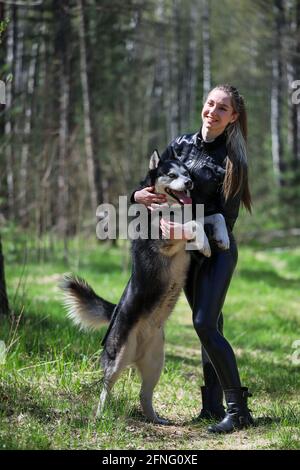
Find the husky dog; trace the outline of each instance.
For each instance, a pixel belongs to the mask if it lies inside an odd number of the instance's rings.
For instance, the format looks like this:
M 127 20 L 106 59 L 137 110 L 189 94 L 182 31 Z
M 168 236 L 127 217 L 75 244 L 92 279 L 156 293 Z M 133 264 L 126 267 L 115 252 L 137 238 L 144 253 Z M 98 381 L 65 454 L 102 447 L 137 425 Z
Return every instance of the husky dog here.
M 110 323 L 108 330 L 102 343 L 104 347 L 102 354 L 101 361 L 104 372 L 104 384 L 97 411 L 97 416 L 101 415 L 107 395 L 126 366 L 135 365 L 139 372 L 142 380 L 140 395 L 141 406 L 144 414 L 152 423 L 167 424 L 166 420 L 160 418 L 154 410 L 152 403 L 153 391 L 160 377 L 164 362 L 164 324 L 174 308 L 185 282 L 190 260 L 190 251 L 186 250 L 186 241 L 178 239 L 173 240 L 161 238 L 157 239 L 137 239 L 132 241 L 132 271 L 131 276 L 118 304 L 116 305 L 99 297 L 85 281 L 79 278 L 65 275 L 60 286 L 64 291 L 65 301 L 69 317 L 78 325 L 95 330 L 105 323 Z M 147 186 L 155 186 L 156 192 L 165 193 L 169 203 L 173 204 L 174 200 L 183 204 L 192 202 L 187 193 L 194 187 L 186 166 L 176 158 L 162 162 L 156 150 L 150 158 L 149 172 L 145 180 Z M 220 213 L 205 218 L 205 223 L 210 223 L 213 227 L 214 238 L 221 249 L 229 249 L 229 240 L 224 218 Z M 198 248 L 204 255 L 210 257 L 211 251 L 202 225 L 204 245 Z

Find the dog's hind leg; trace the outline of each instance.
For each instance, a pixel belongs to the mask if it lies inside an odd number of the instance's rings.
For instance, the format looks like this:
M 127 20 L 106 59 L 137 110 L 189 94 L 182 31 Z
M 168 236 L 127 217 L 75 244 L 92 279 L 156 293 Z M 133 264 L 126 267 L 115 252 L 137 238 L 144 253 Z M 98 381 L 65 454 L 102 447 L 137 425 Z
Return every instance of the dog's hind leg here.
M 164 362 L 164 334 L 162 326 L 157 332 L 151 341 L 151 344 L 147 348 L 143 356 L 136 363 L 137 368 L 141 376 L 142 384 L 140 394 L 140 401 L 143 412 L 150 421 L 159 424 L 169 424 L 169 422 L 165 419 L 158 417 L 153 408 L 152 402 L 154 389 L 159 380 Z
M 136 349 L 136 332 L 133 330 L 130 334 L 126 342 L 121 349 L 114 360 L 109 360 L 104 369 L 104 383 L 103 388 L 101 392 L 96 414 L 96 418 L 100 418 L 103 412 L 107 398 L 117 380 L 123 371 L 126 367 L 134 362 L 134 360 Z

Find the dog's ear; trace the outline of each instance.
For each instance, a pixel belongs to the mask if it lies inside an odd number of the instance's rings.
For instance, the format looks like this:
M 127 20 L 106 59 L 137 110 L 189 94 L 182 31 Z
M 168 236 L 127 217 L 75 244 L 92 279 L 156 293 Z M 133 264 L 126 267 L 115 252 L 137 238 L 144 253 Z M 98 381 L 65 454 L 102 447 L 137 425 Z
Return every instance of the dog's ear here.
M 156 169 L 158 166 L 160 159 L 158 151 L 155 149 L 150 158 L 149 165 L 149 169 L 152 170 Z
M 172 152 L 172 159 L 178 159 L 178 156 L 174 148 L 172 147 L 171 146 Z

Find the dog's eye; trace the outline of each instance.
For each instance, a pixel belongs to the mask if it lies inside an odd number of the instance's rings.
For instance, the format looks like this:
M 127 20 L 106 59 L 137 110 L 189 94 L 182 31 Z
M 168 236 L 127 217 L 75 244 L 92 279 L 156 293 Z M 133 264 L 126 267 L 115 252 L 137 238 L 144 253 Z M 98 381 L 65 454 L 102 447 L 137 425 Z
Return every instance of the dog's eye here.
M 173 173 L 169 173 L 168 176 L 173 179 L 177 178 L 177 175 Z
M 189 173 L 188 172 L 184 172 L 184 174 L 183 175 L 188 177 L 189 175 Z

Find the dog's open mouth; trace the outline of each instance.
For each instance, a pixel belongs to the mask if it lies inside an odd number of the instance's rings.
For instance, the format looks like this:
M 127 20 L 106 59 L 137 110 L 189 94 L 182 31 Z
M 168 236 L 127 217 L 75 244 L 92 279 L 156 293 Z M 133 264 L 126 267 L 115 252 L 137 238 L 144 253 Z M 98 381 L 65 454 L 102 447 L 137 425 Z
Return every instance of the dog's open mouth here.
M 169 188 L 165 188 L 166 193 L 169 194 L 169 195 L 180 203 L 183 204 L 192 204 L 192 200 L 191 198 L 186 191 L 178 191 L 172 190 Z

